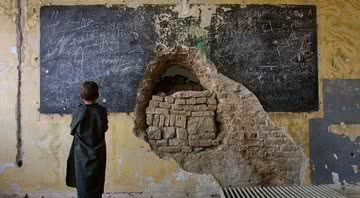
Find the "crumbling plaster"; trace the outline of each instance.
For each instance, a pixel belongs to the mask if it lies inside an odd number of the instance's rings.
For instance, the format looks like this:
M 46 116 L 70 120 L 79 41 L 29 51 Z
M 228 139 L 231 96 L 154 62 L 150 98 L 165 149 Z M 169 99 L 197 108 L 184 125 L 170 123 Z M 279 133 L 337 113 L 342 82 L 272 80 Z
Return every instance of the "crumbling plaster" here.
M 134 132 L 137 136 L 147 140 L 156 154 L 161 157 L 173 158 L 184 170 L 196 173 L 204 173 L 213 174 L 222 186 L 259 185 L 269 185 L 302 184 L 305 167 L 305 157 L 301 146 L 296 145 L 284 129 L 274 125 L 254 94 L 241 84 L 236 82 L 217 72 L 215 65 L 208 63 L 202 55 L 200 50 L 179 46 L 175 48 L 166 48 L 159 46 L 157 51 L 155 60 L 146 67 L 144 74 L 144 79 L 139 85 L 135 110 L 135 125 Z M 215 118 L 217 125 L 215 144 L 210 140 L 189 137 L 189 141 L 175 139 L 167 140 L 166 135 L 162 140 L 169 141 L 170 147 L 167 142 L 158 144 L 161 138 L 161 130 L 165 134 L 164 124 L 159 124 L 160 127 L 158 137 L 153 137 L 153 128 L 158 128 L 156 122 L 154 126 L 148 126 L 146 120 L 147 116 L 157 115 L 169 117 L 167 111 L 176 114 L 176 126 L 190 130 L 192 126 L 191 121 L 196 116 L 204 116 L 196 118 L 206 118 L 211 119 L 211 105 L 187 105 L 188 100 L 180 98 L 191 98 L 197 95 L 215 97 L 217 101 Z M 160 78 L 172 64 L 189 70 L 199 81 L 203 88 L 211 93 L 185 91 L 176 93 L 170 96 L 175 98 L 175 103 L 170 105 L 161 101 L 160 105 L 165 104 L 169 107 L 161 107 L 148 103 L 157 102 L 150 97 L 163 101 L 162 96 L 152 96 L 152 90 Z M 188 113 L 184 107 L 191 107 L 195 110 L 190 116 L 180 115 Z M 196 107 L 204 107 L 199 112 Z M 186 104 L 177 102 L 186 100 Z M 177 119 L 184 117 L 184 122 Z M 182 145 L 182 151 L 177 151 Z M 196 151 L 201 148 L 206 150 Z M 158 138 L 157 142 L 152 141 Z
M 68 124 L 71 118 L 67 115 L 40 115 L 38 111 L 39 105 L 39 11 L 41 5 L 112 4 L 125 4 L 135 7 L 142 4 L 174 4 L 178 2 L 171 0 L 163 0 L 159 1 L 151 0 L 132 1 L 110 0 L 27 0 L 23 5 L 25 16 L 24 52 L 22 98 L 23 105 L 21 110 L 23 115 L 23 129 L 22 138 L 24 142 L 24 165 L 21 169 L 14 166 L 6 168 L 0 175 L 0 192 L 19 190 L 26 192 L 55 191 L 71 191 L 64 184 L 65 159 L 70 145 L 71 138 L 68 134 Z M 322 79 L 346 78 L 355 79 L 360 79 L 360 58 L 357 54 L 360 49 L 359 26 L 359 2 L 355 0 L 345 1 L 327 0 L 198 0 L 193 0 L 188 3 L 213 4 L 317 4 L 318 15 L 319 78 L 320 82 L 319 90 L 322 90 Z M 152 177 L 154 183 L 160 184 L 163 179 L 168 178 L 174 186 L 186 186 L 185 183 L 179 183 L 174 175 L 179 168 L 173 160 L 168 161 L 159 159 L 155 155 L 148 152 L 149 148 L 145 142 L 135 137 L 132 133 L 133 114 L 114 113 L 109 115 L 111 124 L 107 139 L 109 146 L 108 155 L 109 159 L 106 191 L 124 191 L 128 192 L 143 191 L 149 184 L 145 178 Z M 17 69 L 16 38 L 14 0 L 2 0 L 0 4 L 0 20 L 2 27 L 0 31 L 0 96 L 0 120 L 1 148 L 0 162 L 6 164 L 15 162 L 16 150 L 16 122 L 15 107 L 17 84 Z M 320 103 L 320 111 L 311 113 L 270 113 L 272 121 L 277 125 L 286 127 L 295 142 L 303 145 L 305 152 L 309 154 L 309 134 L 308 119 L 322 116 L 323 110 Z M 308 171 L 305 178 L 305 184 L 310 184 Z M 19 186 L 15 189 L 11 188 L 15 182 Z M 320 101 L 322 101 L 322 92 L 320 92 Z M 208 13 L 205 9 L 203 15 Z M 198 182 L 190 184 L 195 186 Z

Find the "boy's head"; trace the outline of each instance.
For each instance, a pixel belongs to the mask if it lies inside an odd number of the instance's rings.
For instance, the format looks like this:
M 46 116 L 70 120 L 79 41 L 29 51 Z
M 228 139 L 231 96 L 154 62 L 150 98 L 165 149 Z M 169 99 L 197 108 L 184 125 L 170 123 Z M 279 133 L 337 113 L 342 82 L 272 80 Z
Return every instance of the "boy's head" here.
M 82 83 L 80 89 L 80 96 L 83 100 L 90 101 L 95 101 L 99 96 L 98 90 L 98 86 L 96 82 L 92 81 L 86 81 Z

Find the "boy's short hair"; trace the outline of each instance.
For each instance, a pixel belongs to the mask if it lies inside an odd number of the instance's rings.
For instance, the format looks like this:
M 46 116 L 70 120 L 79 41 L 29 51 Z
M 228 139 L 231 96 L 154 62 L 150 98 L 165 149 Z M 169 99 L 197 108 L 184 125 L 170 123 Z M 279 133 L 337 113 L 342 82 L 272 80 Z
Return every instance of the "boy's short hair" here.
M 85 81 L 81 84 L 80 91 L 80 97 L 85 100 L 89 101 L 93 101 L 97 99 L 99 96 L 98 90 L 98 86 L 96 82 L 92 81 Z

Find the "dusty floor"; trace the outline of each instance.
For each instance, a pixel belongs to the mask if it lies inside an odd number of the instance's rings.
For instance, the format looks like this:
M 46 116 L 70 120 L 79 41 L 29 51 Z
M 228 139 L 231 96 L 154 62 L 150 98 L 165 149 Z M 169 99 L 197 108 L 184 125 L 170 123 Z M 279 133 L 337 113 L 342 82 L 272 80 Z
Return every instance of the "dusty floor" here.
M 219 194 L 211 195 L 204 194 L 203 192 L 195 193 L 191 194 L 180 192 L 174 194 L 173 192 L 171 193 L 149 192 L 147 193 L 143 192 L 145 193 L 105 193 L 102 198 L 190 198 L 197 197 L 201 198 L 203 197 L 220 198 L 220 192 Z M 0 198 L 76 198 L 76 193 L 56 193 L 42 192 L 44 193 L 40 193 L 18 194 L 11 194 L 3 195 L 5 194 L 0 194 Z
M 191 193 L 178 192 L 174 194 L 174 192 L 169 193 L 163 192 L 142 192 L 144 193 L 136 192 L 131 193 L 105 193 L 102 198 L 161 198 L 190 198 L 197 197 L 201 198 L 205 197 L 216 198 L 221 198 L 221 191 L 217 194 L 206 194 L 206 192 L 199 192 Z M 0 194 L 0 198 L 76 198 L 76 193 L 68 193 L 46 192 L 38 192 L 40 193 L 17 194 Z M 360 198 L 360 186 L 349 186 L 343 187 L 336 185 L 329 185 L 330 188 L 338 192 L 348 198 Z

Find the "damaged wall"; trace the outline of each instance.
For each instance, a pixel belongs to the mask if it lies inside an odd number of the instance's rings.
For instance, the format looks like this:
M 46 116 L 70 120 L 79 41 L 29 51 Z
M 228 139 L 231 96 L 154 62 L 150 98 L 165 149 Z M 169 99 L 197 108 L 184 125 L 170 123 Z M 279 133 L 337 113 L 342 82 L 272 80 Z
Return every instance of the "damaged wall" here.
M 155 61 L 146 68 L 144 75 L 144 80 L 140 83 L 135 111 L 135 124 L 134 133 L 148 141 L 155 153 L 161 157 L 173 157 L 184 170 L 196 173 L 206 173 L 214 175 L 222 186 L 261 185 L 287 185 L 301 184 L 306 163 L 302 148 L 295 144 L 284 128 L 278 127 L 274 125 L 254 94 L 242 85 L 218 73 L 215 65 L 208 63 L 196 48 L 179 48 L 159 49 Z M 156 85 L 158 80 L 172 64 L 187 69 L 194 74 L 205 91 L 180 91 L 167 96 L 161 96 L 152 95 L 152 90 Z
M 316 184 L 325 184 L 330 183 L 341 184 L 355 184 L 359 182 L 360 178 L 358 174 L 360 147 L 359 148 L 360 120 L 360 80 L 342 79 L 335 80 L 324 80 L 323 88 L 324 100 L 324 118 L 315 118 L 310 120 L 310 143 L 311 175 L 312 182 Z
M 24 61 L 22 65 L 22 116 L 22 134 L 24 158 L 24 164 L 23 168 L 17 168 L 15 164 L 16 152 L 16 119 L 17 65 L 16 34 L 15 16 L 16 18 L 15 1 L 7 0 L 0 2 L 0 19 L 2 26 L 0 33 L 1 38 L 0 43 L 0 94 L 1 98 L 0 113 L 1 152 L 0 159 L 0 192 L 42 192 L 46 191 L 67 192 L 72 190 L 64 185 L 65 163 L 71 140 L 68 129 L 70 115 L 43 115 L 38 112 L 40 98 L 39 37 L 39 11 L 41 5 L 116 4 L 125 4 L 131 7 L 136 7 L 144 3 L 151 3 L 175 4 L 179 2 L 169 0 L 157 1 L 150 1 L 92 0 L 88 1 L 80 0 L 45 0 L 41 1 L 33 0 L 24 1 L 23 6 L 24 20 Z M 358 31 L 359 27 L 359 3 L 355 0 L 340 2 L 336 0 L 320 0 L 316 1 L 302 0 L 278 0 L 274 1 L 266 0 L 238 0 L 216 1 L 196 0 L 188 2 L 204 4 L 196 12 L 201 10 L 202 16 L 200 23 L 203 27 L 208 26 L 213 12 L 211 4 L 311 4 L 317 6 L 317 10 L 319 62 L 319 77 L 320 111 L 311 113 L 270 113 L 271 118 L 275 125 L 287 128 L 290 135 L 296 143 L 303 146 L 305 152 L 309 157 L 309 119 L 323 117 L 323 105 L 322 80 L 339 78 L 360 79 L 360 58 L 358 54 L 360 42 Z M 133 114 L 113 113 L 109 115 L 110 127 L 107 135 L 108 149 L 108 161 L 106 187 L 105 191 L 142 192 L 147 188 L 159 192 L 170 189 L 169 186 L 177 186 L 172 192 L 179 191 L 196 192 L 211 190 L 201 185 L 202 182 L 216 186 L 215 180 L 212 176 L 194 174 L 182 171 L 174 160 L 162 160 L 152 153 L 147 143 L 132 134 L 133 124 Z M 192 14 L 193 10 L 188 10 L 188 5 L 179 3 L 175 10 L 184 16 Z M 207 34 L 206 29 L 191 29 L 191 33 L 202 36 Z M 305 183 L 310 184 L 310 169 L 306 170 Z M 206 49 L 200 41 L 196 47 L 206 53 Z

